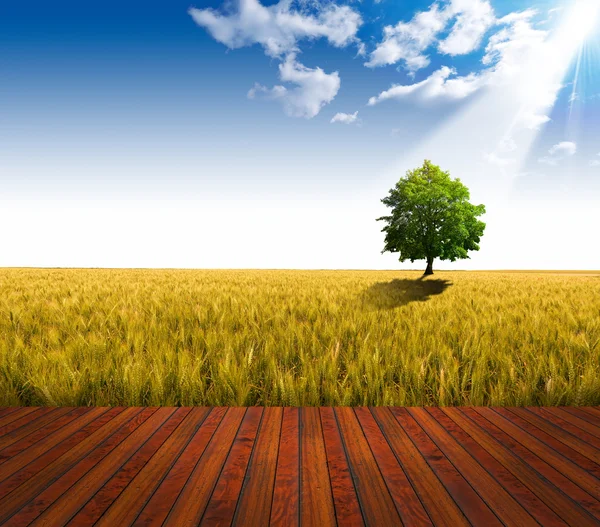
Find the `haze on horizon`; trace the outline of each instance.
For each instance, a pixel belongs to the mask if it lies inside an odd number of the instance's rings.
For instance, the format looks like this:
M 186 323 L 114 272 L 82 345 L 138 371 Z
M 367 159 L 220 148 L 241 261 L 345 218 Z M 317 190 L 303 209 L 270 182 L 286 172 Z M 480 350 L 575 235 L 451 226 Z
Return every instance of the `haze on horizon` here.
M 205 2 L 191 8 L 187 2 L 132 1 L 123 5 L 113 0 L 91 7 L 72 0 L 54 4 L 35 0 L 3 6 L 0 27 L 0 217 L 4 229 L 0 267 L 115 267 L 348 269 L 420 269 L 422 262 L 400 264 L 393 254 L 382 255 L 383 235 L 375 219 L 387 211 L 379 201 L 401 176 L 427 158 L 470 187 L 472 202 L 486 204 L 486 228 L 480 251 L 467 260 L 437 263 L 437 269 L 599 269 L 600 253 L 597 235 L 600 215 L 600 18 L 595 0 L 410 0 L 399 5 L 391 0 L 316 2 L 308 0 Z

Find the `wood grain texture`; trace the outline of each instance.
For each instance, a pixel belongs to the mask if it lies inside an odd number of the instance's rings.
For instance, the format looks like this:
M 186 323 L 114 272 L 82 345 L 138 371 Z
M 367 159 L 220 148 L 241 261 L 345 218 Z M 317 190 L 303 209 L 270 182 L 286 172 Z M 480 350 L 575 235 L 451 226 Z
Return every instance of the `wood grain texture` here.
M 318 408 L 301 408 L 300 448 L 301 456 L 300 521 L 301 525 L 328 527 L 336 525 L 334 506 L 321 422 Z
M 430 408 L 426 409 L 438 423 L 477 460 L 480 465 L 506 489 L 542 526 L 556 526 L 567 524 L 527 487 L 519 478 L 514 475 L 488 451 L 452 419 L 447 414 L 455 415 L 451 409 Z M 471 432 L 476 429 L 473 424 Z M 485 444 L 491 445 L 491 440 Z
M 587 420 L 586 418 L 587 414 L 583 414 L 584 418 L 579 417 L 580 413 L 575 413 L 566 408 L 552 408 L 552 414 L 555 416 L 567 421 L 594 436 L 600 438 L 600 428 Z M 544 408 L 543 410 L 548 410 Z
M 283 413 L 283 408 L 266 408 L 262 418 L 256 441 L 245 477 L 240 497 L 236 509 L 233 524 L 242 527 L 246 525 L 267 525 L 270 518 L 278 455 Z
M 171 408 L 0 408 L 0 525 L 98 525 L 111 527 L 137 525 L 278 525 L 327 526 L 402 525 L 459 527 L 469 525 L 509 525 L 588 526 L 600 524 L 600 411 L 597 407 L 557 408 L 391 408 L 387 407 L 291 408 Z
M 536 438 L 518 426 L 517 419 L 512 417 L 508 418 L 503 414 L 503 409 L 480 408 L 476 411 L 513 438 L 544 462 L 584 491 L 584 493 L 577 492 L 581 500 L 586 503 L 586 507 L 600 520 L 600 501 L 595 497 L 600 497 L 600 481 L 584 471 L 571 461 L 552 448 L 549 448 Z
M 419 498 L 402 468 L 396 458 L 373 416 L 367 407 L 355 408 L 355 412 L 381 473 L 403 523 L 410 525 L 419 525 L 428 526 L 432 525 L 431 521 Z
M 401 525 L 401 520 L 386 484 L 353 409 L 348 407 L 335 408 L 335 413 L 342 437 L 354 483 L 365 521 L 369 525 Z
M 15 456 L 20 452 L 28 448 L 35 443 L 46 438 L 51 434 L 73 420 L 90 410 L 86 408 L 79 408 L 77 409 L 67 409 L 68 411 L 58 415 L 55 415 L 53 420 L 40 428 L 38 428 L 16 441 L 9 441 L 4 445 L 0 451 L 0 464 Z
M 510 410 L 505 414 L 503 408 L 500 415 L 506 415 L 515 414 L 515 423 L 528 433 L 538 439 L 545 444 L 553 448 L 562 455 L 565 456 L 598 479 L 600 476 L 600 451 L 579 438 L 571 434 L 567 431 L 558 427 L 544 419 L 522 408 L 517 408 Z
M 299 439 L 300 427 L 300 412 L 298 408 L 284 408 L 276 475 L 270 521 L 271 525 L 293 527 L 299 525 L 300 517 L 300 443 Z
M 143 410 L 139 408 L 129 408 L 115 413 L 114 417 L 106 421 L 101 421 L 101 427 L 88 429 L 91 433 L 87 435 L 81 428 L 107 413 L 105 407 L 91 410 L 59 430 L 60 434 L 50 434 L 48 442 L 39 442 L 0 466 L 0 472 L 14 460 L 16 467 L 9 466 L 9 470 L 17 469 L 13 475 L 7 481 L 3 481 L 0 487 L 0 496 L 7 492 L 0 501 L 0 521 L 5 521 L 67 470 L 94 450 L 105 439 L 117 431 L 126 423 Z M 29 462 L 28 466 L 18 472 L 19 461 Z M 43 449 L 37 447 L 41 445 L 49 448 Z M 45 454 L 36 457 L 39 452 Z
M 411 438 L 431 468 L 443 484 L 448 492 L 453 498 L 470 521 L 476 525 L 503 525 L 500 521 L 464 477 L 447 458 L 418 423 L 406 408 L 399 408 L 393 407 L 391 411 L 402 427 Z
M 190 446 L 190 441 L 196 438 L 197 446 L 202 451 L 208 439 L 203 443 L 203 437 L 196 437 L 200 430 L 204 430 L 205 419 L 214 418 L 208 425 L 212 423 L 216 426 L 224 413 L 224 409 L 194 408 L 180 425 L 101 517 L 96 525 L 113 527 L 117 525 L 128 525 L 135 521 L 136 524 L 145 525 L 164 520 L 182 487 L 175 486 L 175 492 L 168 493 L 163 490 L 173 490 L 173 486 L 168 486 L 167 479 L 172 476 L 176 480 L 179 473 L 175 464 L 178 460 L 181 453 L 185 448 Z M 191 472 L 195 463 L 186 459 Z M 144 507 L 150 508 L 151 514 L 144 514 Z M 211 428 L 207 438 L 212 436 L 213 428 Z M 185 483 L 186 475 L 181 485 Z M 136 519 L 139 513 L 140 518 Z M 158 496 L 157 500 L 153 499 Z
M 53 419 L 72 410 L 72 408 L 37 408 L 35 411 L 25 415 L 0 428 L 0 450 L 24 436 L 37 429 L 44 426 Z
M 468 521 L 456 503 L 448 493 L 442 483 L 432 470 L 414 442 L 394 417 L 389 408 L 371 408 L 371 410 L 392 450 L 421 500 L 430 517 L 435 525 L 443 525 L 448 527 L 469 525 Z
M 180 407 L 169 419 L 122 468 L 97 492 L 73 518 L 67 525 L 73 526 L 82 525 L 90 525 L 97 521 L 106 510 L 116 499 L 127 485 L 129 484 L 191 411 L 191 407 Z
M 220 525 L 228 525 L 232 522 L 246 472 L 262 416 L 263 408 L 253 407 L 247 410 L 215 487 L 213 491 L 201 521 L 201 525 L 207 526 Z
M 333 408 L 332 407 L 320 408 L 320 414 L 323 432 L 333 498 L 337 522 L 340 527 L 359 527 L 364 525 L 362 513 L 356 493 L 342 439 Z
M 537 521 L 469 454 L 424 408 L 410 408 L 409 412 L 420 425 L 446 457 L 471 485 L 488 506 L 504 524 L 511 525 L 529 526 L 533 527 L 537 525 Z
M 454 419 L 462 415 L 468 416 L 468 420 L 458 419 L 458 424 L 480 443 L 486 445 L 486 449 L 493 455 L 510 471 L 524 483 L 558 515 L 570 525 L 597 525 L 595 519 L 581 506 L 580 499 L 585 497 L 585 493 L 578 487 L 536 456 L 482 416 L 473 408 L 455 409 L 451 416 Z M 484 431 L 483 435 L 469 425 L 469 419 Z
M 177 526 L 191 524 L 197 525 L 200 521 L 217 482 L 218 477 L 224 465 L 246 412 L 246 408 L 233 407 L 228 409 L 224 417 L 190 475 L 165 521 L 164 525 Z
M 576 407 L 563 407 L 563 412 L 573 415 L 581 421 L 587 423 L 587 429 L 594 430 L 595 434 L 600 434 L 600 418 L 595 410 L 593 412 L 587 409 Z
M 0 435 L 2 435 L 6 432 L 7 428 L 6 427 L 11 423 L 26 416 L 30 414 L 34 414 L 41 409 L 37 407 L 24 407 L 22 408 L 10 408 L 5 411 L 3 415 L 0 415 Z
M 109 478 L 122 463 L 124 458 L 130 450 L 139 448 L 139 441 L 164 420 L 173 409 L 145 408 L 125 425 L 121 427 L 86 456 L 74 465 L 17 513 L 6 525 L 13 526 L 27 524 L 39 525 L 44 524 L 63 525 L 81 508 L 81 504 L 87 502 L 102 485 L 103 481 Z

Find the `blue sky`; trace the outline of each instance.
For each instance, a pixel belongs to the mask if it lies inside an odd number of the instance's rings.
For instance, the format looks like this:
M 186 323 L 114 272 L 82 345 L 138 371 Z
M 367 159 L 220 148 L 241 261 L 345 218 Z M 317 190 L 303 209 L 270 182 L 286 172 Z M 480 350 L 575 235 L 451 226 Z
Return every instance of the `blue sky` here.
M 486 204 L 488 228 L 480 251 L 467 261 L 441 265 L 447 268 L 598 268 L 600 249 L 593 247 L 600 206 L 600 20 L 592 17 L 595 0 L 553 1 L 489 0 L 289 2 L 230 1 L 190 2 L 10 2 L 0 8 L 0 220 L 9 227 L 0 266 L 383 268 L 415 267 L 420 264 L 399 264 L 393 255 L 380 255 L 383 238 L 375 218 L 385 211 L 379 201 L 399 177 L 428 157 L 471 187 L 473 201 Z

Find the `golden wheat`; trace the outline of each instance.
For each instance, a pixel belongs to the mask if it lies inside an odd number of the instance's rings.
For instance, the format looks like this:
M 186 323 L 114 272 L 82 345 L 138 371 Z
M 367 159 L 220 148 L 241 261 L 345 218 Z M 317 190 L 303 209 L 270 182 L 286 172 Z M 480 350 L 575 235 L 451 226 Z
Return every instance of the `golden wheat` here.
M 588 274 L 441 272 L 421 281 L 417 272 L 370 271 L 148 270 L 80 270 L 0 269 L 0 405 L 533 405 L 600 404 L 600 275 Z

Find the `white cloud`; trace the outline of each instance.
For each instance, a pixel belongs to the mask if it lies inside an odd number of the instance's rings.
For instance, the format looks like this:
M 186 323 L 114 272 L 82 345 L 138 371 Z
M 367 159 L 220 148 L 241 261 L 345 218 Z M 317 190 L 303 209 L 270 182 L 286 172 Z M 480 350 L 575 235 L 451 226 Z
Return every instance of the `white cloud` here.
M 576 143 L 568 141 L 564 141 L 559 143 L 552 146 L 548 151 L 550 155 L 538 159 L 538 162 L 550 165 L 557 165 L 559 162 L 567 157 L 573 156 L 576 153 L 577 149 Z
M 498 20 L 498 24 L 508 25 L 490 37 L 482 62 L 486 67 L 480 71 L 458 76 L 455 69 L 445 66 L 432 73 L 427 79 L 410 85 L 396 85 L 369 100 L 369 106 L 388 99 L 402 99 L 410 96 L 419 101 L 428 101 L 439 99 L 448 101 L 462 99 L 486 86 L 513 85 L 516 74 L 522 73 L 533 53 L 538 52 L 546 42 L 548 32 L 532 28 L 531 18 L 537 13 L 533 9 L 509 15 Z M 557 86 L 542 82 L 520 87 L 527 100 L 536 101 L 524 107 L 520 119 L 523 126 L 535 130 L 550 119 L 545 113 L 554 104 L 558 90 Z
M 594 159 L 589 162 L 589 166 L 593 167 L 600 166 L 600 160 L 598 160 Z
M 383 66 L 403 61 L 407 71 L 414 72 L 429 65 L 430 60 L 424 52 L 436 42 L 437 35 L 443 31 L 451 20 L 456 19 L 448 36 L 437 44 L 440 52 L 451 55 L 459 55 L 469 53 L 478 47 L 484 34 L 495 20 L 489 0 L 452 0 L 442 8 L 438 3 L 433 3 L 427 11 L 418 12 L 410 22 L 400 22 L 394 26 L 385 26 L 382 40 L 371 54 L 366 66 L 370 67 Z
M 526 112 L 521 115 L 520 119 L 520 123 L 526 128 L 530 130 L 540 130 L 541 126 L 547 122 L 551 120 L 547 115 L 536 114 L 532 112 Z
M 498 23 L 507 26 L 491 36 L 485 49 L 485 55 L 482 60 L 482 64 L 492 66 L 495 74 L 504 78 L 509 78 L 520 72 L 523 65 L 533 51 L 538 50 L 545 42 L 549 32 L 537 29 L 532 26 L 531 19 L 538 13 L 534 9 L 529 9 L 521 12 L 512 13 L 500 19 Z
M 430 60 L 422 52 L 434 42 L 435 37 L 446 25 L 448 18 L 446 14 L 437 4 L 433 4 L 429 10 L 417 13 L 410 22 L 400 22 L 395 26 L 385 26 L 383 40 L 371 54 L 366 66 L 373 67 L 394 64 L 403 60 L 408 71 L 415 71 L 428 65 Z
M 297 52 L 297 41 L 304 39 L 326 38 L 332 46 L 341 47 L 357 42 L 356 33 L 362 22 L 361 15 L 349 7 L 330 4 L 319 7 L 316 16 L 293 8 L 291 0 L 281 0 L 276 4 L 266 7 L 257 0 L 240 0 L 237 3 L 238 9 L 228 14 L 222 14 L 215 10 L 190 8 L 188 12 L 197 24 L 207 30 L 214 39 L 233 49 L 250 46 L 256 43 L 262 45 L 267 55 L 274 57 L 279 57 L 292 52 Z
M 358 121 L 358 110 L 352 114 L 344 113 L 336 113 L 332 119 L 331 119 L 330 123 L 334 123 L 339 122 L 345 124 L 350 124 L 354 123 Z
M 289 116 L 309 118 L 316 116 L 324 105 L 330 103 L 338 93 L 340 86 L 340 80 L 338 72 L 326 73 L 320 68 L 311 69 L 297 62 L 294 54 L 289 54 L 279 68 L 281 81 L 297 85 L 293 88 L 288 88 L 279 84 L 270 89 L 257 83 L 248 93 L 248 98 L 253 99 L 261 95 L 267 99 L 278 100 L 283 104 L 285 111 Z
M 575 154 L 577 150 L 576 143 L 568 141 L 563 141 L 551 147 L 548 152 L 552 155 L 556 155 L 571 156 Z
M 485 33 L 495 22 L 494 12 L 488 0 L 453 0 L 448 9 L 451 13 L 456 15 L 456 20 L 448 37 L 439 43 L 438 48 L 440 52 L 451 55 L 460 55 L 469 53 L 478 48 Z
M 449 78 L 456 74 L 456 70 L 445 66 L 432 73 L 429 77 L 422 81 L 411 85 L 396 85 L 374 97 L 370 98 L 368 104 L 372 106 L 383 101 L 390 99 L 397 99 L 412 98 L 421 101 L 425 101 L 437 99 L 454 100 L 462 99 L 479 89 L 483 80 L 481 76 L 474 74 L 459 77 Z

